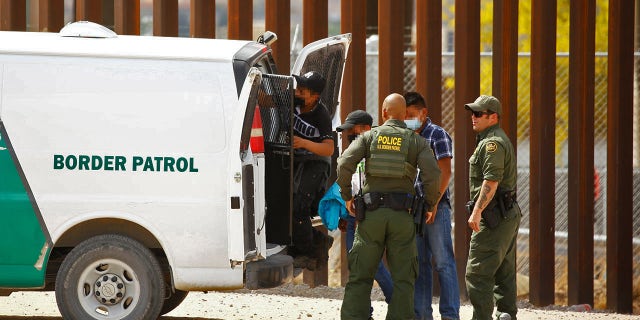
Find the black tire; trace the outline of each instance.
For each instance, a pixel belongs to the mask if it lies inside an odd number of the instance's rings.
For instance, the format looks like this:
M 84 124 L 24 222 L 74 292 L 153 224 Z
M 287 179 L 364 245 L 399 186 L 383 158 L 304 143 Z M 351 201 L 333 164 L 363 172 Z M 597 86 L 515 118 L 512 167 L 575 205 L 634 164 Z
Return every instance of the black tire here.
M 165 289 L 162 271 L 157 260 L 151 251 L 135 240 L 122 235 L 108 234 L 87 239 L 74 248 L 65 258 L 57 274 L 55 287 L 57 304 L 64 319 L 119 319 L 136 320 L 157 319 L 163 306 Z
M 179 306 L 186 298 L 189 292 L 176 289 L 174 289 L 174 291 L 169 297 L 164 300 L 164 303 L 162 309 L 160 313 L 162 315 L 166 314 L 170 312 Z

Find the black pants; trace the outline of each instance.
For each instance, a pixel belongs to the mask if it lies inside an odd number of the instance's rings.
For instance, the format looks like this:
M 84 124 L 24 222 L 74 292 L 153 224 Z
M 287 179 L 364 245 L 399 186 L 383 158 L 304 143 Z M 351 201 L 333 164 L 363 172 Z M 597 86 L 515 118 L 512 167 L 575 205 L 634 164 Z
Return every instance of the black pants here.
M 328 163 L 318 160 L 308 160 L 310 161 L 296 162 L 294 167 L 293 206 L 293 250 L 292 254 L 310 255 L 314 255 L 314 242 L 324 241 L 324 234 L 314 229 L 311 223 L 311 218 L 318 215 L 318 205 L 320 200 L 326 191 L 326 186 L 329 174 L 330 166 Z

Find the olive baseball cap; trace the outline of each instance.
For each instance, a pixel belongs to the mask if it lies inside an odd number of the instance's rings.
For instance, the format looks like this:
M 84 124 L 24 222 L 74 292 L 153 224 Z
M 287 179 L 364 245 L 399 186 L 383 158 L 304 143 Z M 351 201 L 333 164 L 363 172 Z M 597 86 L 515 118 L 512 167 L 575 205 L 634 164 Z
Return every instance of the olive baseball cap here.
M 344 130 L 350 129 L 357 125 L 367 125 L 371 126 L 373 122 L 372 116 L 366 112 L 362 110 L 355 110 L 348 114 L 346 119 L 344 123 L 340 126 L 336 127 L 336 131 L 341 132 Z
M 493 96 L 481 95 L 472 103 L 465 104 L 465 109 L 473 111 L 490 111 L 499 115 L 501 115 L 501 104 L 499 100 Z
M 323 76 L 319 73 L 315 71 L 311 71 L 301 75 L 292 75 L 296 80 L 297 85 L 311 90 L 318 94 L 321 94 L 325 86 L 326 82 Z

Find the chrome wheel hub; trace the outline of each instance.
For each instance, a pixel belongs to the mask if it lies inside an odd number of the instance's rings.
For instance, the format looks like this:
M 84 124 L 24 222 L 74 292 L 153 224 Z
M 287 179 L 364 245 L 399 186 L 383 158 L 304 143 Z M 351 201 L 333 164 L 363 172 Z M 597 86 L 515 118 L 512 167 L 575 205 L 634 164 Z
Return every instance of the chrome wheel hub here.
M 125 285 L 121 278 L 114 274 L 108 273 L 110 274 L 105 274 L 99 277 L 94 284 L 94 295 L 96 299 L 99 302 L 106 305 L 113 305 L 118 303 L 122 300 L 125 295 L 126 291 Z

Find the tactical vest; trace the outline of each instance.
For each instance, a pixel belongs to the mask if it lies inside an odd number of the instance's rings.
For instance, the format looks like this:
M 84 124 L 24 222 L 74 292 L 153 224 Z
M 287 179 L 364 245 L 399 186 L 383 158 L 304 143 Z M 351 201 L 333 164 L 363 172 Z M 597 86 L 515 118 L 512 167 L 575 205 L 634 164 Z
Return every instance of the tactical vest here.
M 366 172 L 373 177 L 400 178 L 406 177 L 413 181 L 417 173 L 416 167 L 407 162 L 409 148 L 413 132 L 409 130 L 396 130 L 389 128 L 380 127 L 372 129 L 372 140 L 369 150 L 369 157 L 366 161 Z

